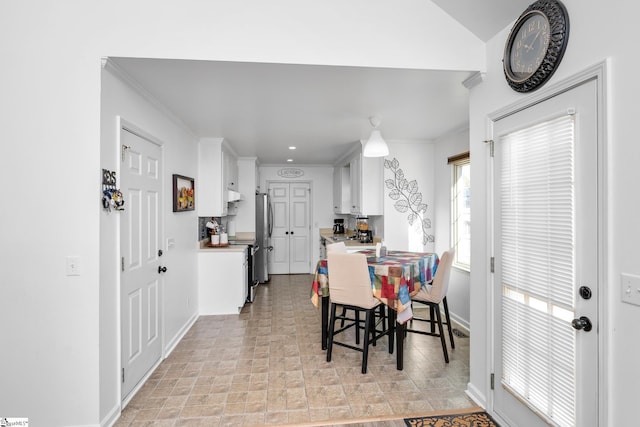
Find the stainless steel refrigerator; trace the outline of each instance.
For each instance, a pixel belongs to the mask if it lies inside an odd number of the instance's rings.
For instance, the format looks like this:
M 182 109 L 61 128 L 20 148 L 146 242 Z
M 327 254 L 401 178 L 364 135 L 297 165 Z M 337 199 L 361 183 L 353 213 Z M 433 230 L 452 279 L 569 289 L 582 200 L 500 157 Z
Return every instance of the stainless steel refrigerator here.
M 269 282 L 268 261 L 268 252 L 272 250 L 270 243 L 272 228 L 272 221 L 273 215 L 268 193 L 258 193 L 256 196 L 256 244 L 255 259 L 256 279 L 261 283 Z

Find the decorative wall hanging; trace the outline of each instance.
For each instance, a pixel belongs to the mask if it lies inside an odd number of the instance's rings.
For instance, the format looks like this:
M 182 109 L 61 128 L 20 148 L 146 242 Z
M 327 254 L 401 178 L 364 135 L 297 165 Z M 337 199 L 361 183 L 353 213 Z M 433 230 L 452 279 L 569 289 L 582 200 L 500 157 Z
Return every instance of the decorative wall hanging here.
M 418 220 L 422 235 L 422 244 L 425 245 L 430 242 L 434 242 L 434 236 L 426 231 L 431 228 L 431 219 L 424 217 L 428 206 L 422 200 L 422 193 L 418 191 L 418 185 L 416 180 L 409 181 L 405 178 L 403 170 L 399 166 L 399 161 L 394 157 L 392 161 L 385 159 L 384 164 L 385 169 L 389 169 L 395 176 L 391 179 L 385 179 L 385 186 L 390 190 L 388 195 L 394 201 L 394 207 L 398 212 L 405 213 L 409 212 L 407 218 L 409 226 L 413 226 Z
M 113 208 L 118 211 L 124 210 L 124 200 L 122 192 L 117 187 L 116 172 L 102 169 L 102 207 L 107 211 L 109 211 Z
M 304 171 L 302 169 L 296 168 L 283 168 L 278 171 L 278 175 L 281 177 L 286 178 L 296 178 L 301 177 L 304 175 Z
M 194 178 L 173 174 L 173 212 L 191 211 L 195 209 L 195 185 Z

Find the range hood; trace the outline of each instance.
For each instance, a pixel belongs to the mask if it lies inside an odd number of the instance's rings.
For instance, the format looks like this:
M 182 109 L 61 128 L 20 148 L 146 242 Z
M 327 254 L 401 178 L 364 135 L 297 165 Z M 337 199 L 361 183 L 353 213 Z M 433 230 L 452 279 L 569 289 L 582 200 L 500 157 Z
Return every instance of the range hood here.
M 228 202 L 233 202 L 238 201 L 243 199 L 242 194 L 236 191 L 230 190 L 228 192 Z

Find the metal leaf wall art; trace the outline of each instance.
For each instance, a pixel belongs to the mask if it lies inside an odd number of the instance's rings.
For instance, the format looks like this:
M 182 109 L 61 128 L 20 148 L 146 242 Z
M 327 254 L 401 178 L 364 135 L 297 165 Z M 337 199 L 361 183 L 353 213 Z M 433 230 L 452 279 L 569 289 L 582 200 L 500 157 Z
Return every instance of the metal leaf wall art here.
M 431 220 L 425 216 L 428 205 L 423 202 L 422 194 L 418 189 L 418 185 L 416 180 L 410 180 L 406 179 L 397 159 L 393 157 L 393 161 L 385 159 L 384 164 L 385 169 L 389 169 L 393 174 L 393 178 L 385 179 L 385 185 L 389 192 L 389 197 L 394 201 L 394 206 L 397 211 L 403 213 L 408 213 L 407 219 L 410 226 L 413 226 L 418 220 L 422 233 L 422 243 L 425 245 L 430 242 L 434 242 L 434 236 L 429 234 L 427 230 L 431 228 Z

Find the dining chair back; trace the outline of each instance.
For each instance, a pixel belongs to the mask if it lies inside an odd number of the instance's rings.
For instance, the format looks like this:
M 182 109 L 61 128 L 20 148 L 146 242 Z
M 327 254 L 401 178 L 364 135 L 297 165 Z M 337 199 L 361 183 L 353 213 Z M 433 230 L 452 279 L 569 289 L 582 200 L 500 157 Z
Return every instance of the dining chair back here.
M 327 253 L 332 252 L 346 253 L 346 247 L 345 243 L 341 241 L 342 242 L 338 242 L 330 244 L 326 246 Z
M 407 324 L 403 325 L 405 331 L 419 334 L 440 337 L 446 364 L 449 363 L 449 358 L 444 331 L 444 325 L 448 326 L 447 327 L 452 349 L 455 348 L 451 323 L 446 296 L 448 291 L 451 268 L 456 249 L 452 248 L 443 253 L 439 261 L 431 287 L 425 286 L 421 287 L 417 294 L 411 297 L 412 303 L 416 302 L 427 305 L 430 311 L 430 315 L 428 319 L 414 315 L 411 323 L 413 326 L 413 321 L 420 321 L 430 323 L 430 331 L 426 331 L 418 329 L 409 328 Z M 440 310 L 441 301 L 443 305 L 445 318 L 443 322 Z M 434 331 L 437 325 L 438 331 Z
M 357 253 L 342 253 L 334 251 L 328 253 L 328 260 L 329 290 L 331 302 L 343 305 L 353 305 L 367 309 L 372 308 L 380 304 L 380 301 L 373 296 L 370 274 L 365 254 Z
M 443 253 L 437 266 L 436 273 L 433 279 L 431 288 L 422 288 L 418 294 L 416 299 L 435 303 L 440 303 L 447 294 L 452 263 L 456 249 L 451 248 Z
M 392 352 L 393 343 L 391 327 L 387 328 L 384 322 L 382 330 L 376 330 L 375 311 L 381 304 L 380 300 L 376 299 L 373 294 L 370 274 L 365 254 L 355 253 L 343 253 L 336 251 L 329 251 L 327 264 L 328 272 L 329 293 L 331 303 L 326 361 L 330 363 L 334 344 L 363 352 L 361 372 L 365 374 L 367 370 L 368 352 L 370 343 L 375 344 L 377 339 L 385 335 L 389 336 L 389 352 Z M 356 330 L 356 344 L 359 344 L 359 312 L 365 312 L 364 329 L 364 341 L 362 347 L 357 347 L 344 341 L 338 341 L 333 338 L 353 326 Z M 345 309 L 353 310 L 357 313 L 355 319 L 348 318 L 344 315 Z M 339 305 L 343 307 L 342 315 L 336 316 L 336 310 Z M 336 330 L 335 325 L 337 319 L 341 321 L 340 327 Z M 350 321 L 347 325 L 343 324 L 345 320 Z

